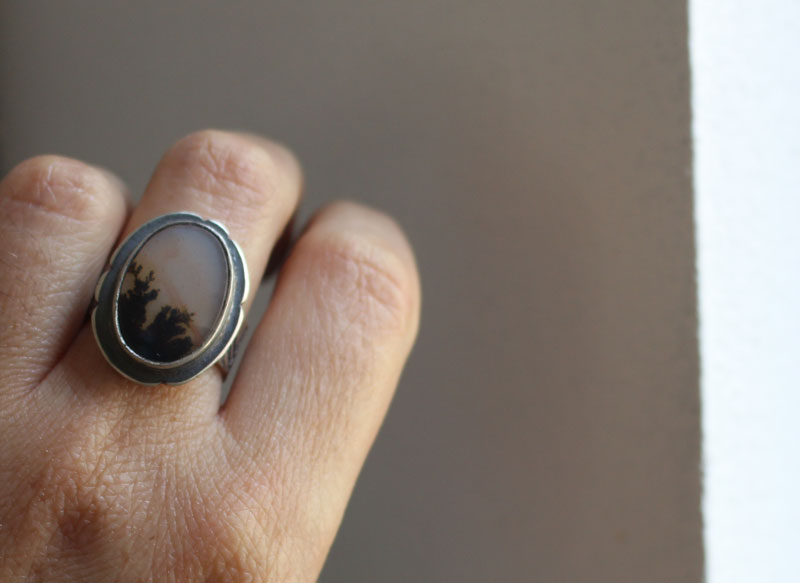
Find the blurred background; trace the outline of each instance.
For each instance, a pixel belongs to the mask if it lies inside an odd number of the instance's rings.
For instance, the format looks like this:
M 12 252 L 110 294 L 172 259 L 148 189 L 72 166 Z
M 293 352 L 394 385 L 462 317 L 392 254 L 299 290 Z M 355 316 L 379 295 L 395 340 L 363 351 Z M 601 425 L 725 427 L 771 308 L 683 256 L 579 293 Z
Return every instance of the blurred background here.
M 34 153 L 59 153 L 110 167 L 140 193 L 163 150 L 187 132 L 207 127 L 237 128 L 265 134 L 292 146 L 305 166 L 307 188 L 301 219 L 327 200 L 349 196 L 391 212 L 409 232 L 421 268 L 424 300 L 420 336 L 380 436 L 368 460 L 320 580 L 324 583 L 436 581 L 467 583 L 493 581 L 700 582 L 703 576 L 697 335 L 691 177 L 692 153 L 686 3 L 657 0 L 436 0 L 375 3 L 361 0 L 270 2 L 30 2 L 0 2 L 0 162 L 3 172 Z

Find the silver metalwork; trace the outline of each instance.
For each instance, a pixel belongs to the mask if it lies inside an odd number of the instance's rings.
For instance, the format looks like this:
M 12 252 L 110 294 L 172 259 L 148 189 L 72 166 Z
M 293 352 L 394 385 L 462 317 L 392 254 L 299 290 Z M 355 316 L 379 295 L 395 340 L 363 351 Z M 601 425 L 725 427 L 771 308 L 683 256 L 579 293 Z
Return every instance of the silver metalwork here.
M 110 257 L 108 269 L 99 279 L 95 291 L 95 303 L 91 319 L 97 344 L 109 364 L 125 377 L 144 385 L 170 384 L 175 385 L 188 382 L 215 364 L 220 364 L 224 375 L 228 372 L 238 344 L 237 337 L 243 329 L 244 313 L 242 305 L 248 294 L 249 283 L 246 263 L 241 249 L 221 223 L 203 218 L 193 213 L 180 212 L 160 216 L 144 224 L 127 238 Z M 118 308 L 123 281 L 131 263 L 148 240 L 163 229 L 179 225 L 190 225 L 205 229 L 219 241 L 227 262 L 227 277 L 224 303 L 213 333 L 209 334 L 200 347 L 183 357 L 170 362 L 150 360 L 136 353 L 126 342 L 120 330 Z

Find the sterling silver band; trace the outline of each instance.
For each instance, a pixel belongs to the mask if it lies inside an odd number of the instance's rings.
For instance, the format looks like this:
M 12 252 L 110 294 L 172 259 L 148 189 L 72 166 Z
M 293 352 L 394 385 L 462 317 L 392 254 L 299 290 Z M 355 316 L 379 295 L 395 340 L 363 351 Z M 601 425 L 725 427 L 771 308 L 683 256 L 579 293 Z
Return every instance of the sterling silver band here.
M 233 361 L 244 319 L 243 303 L 248 295 L 248 272 L 242 251 L 222 224 L 187 212 L 162 215 L 143 225 L 128 237 L 111 256 L 108 269 L 99 279 L 95 291 L 95 306 L 92 312 L 92 325 L 98 346 L 109 364 L 125 377 L 143 385 L 182 384 L 194 378 L 217 363 L 226 375 Z

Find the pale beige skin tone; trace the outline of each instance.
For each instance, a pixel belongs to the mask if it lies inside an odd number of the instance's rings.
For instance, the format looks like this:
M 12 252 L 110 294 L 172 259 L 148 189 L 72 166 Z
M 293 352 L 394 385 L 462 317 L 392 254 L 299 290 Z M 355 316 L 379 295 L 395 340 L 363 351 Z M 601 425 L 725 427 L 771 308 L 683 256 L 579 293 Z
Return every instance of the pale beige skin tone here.
M 233 581 L 312 582 L 318 577 L 359 471 L 385 413 L 417 331 L 420 301 L 419 281 L 412 252 L 398 225 L 382 214 L 353 203 L 335 203 L 319 211 L 293 249 L 280 272 L 274 296 L 252 339 L 226 404 L 220 409 L 221 374 L 216 366 L 182 387 L 141 387 L 117 374 L 100 355 L 86 317 L 95 283 L 116 243 L 147 220 L 172 211 L 189 211 L 223 222 L 244 250 L 252 282 L 260 281 L 272 248 L 298 203 L 302 181 L 298 163 L 283 147 L 249 135 L 205 130 L 188 136 L 167 150 L 139 203 L 133 210 L 119 181 L 106 172 L 77 161 L 51 156 L 35 158 L 16 167 L 0 184 L 0 562 L 0 581 Z

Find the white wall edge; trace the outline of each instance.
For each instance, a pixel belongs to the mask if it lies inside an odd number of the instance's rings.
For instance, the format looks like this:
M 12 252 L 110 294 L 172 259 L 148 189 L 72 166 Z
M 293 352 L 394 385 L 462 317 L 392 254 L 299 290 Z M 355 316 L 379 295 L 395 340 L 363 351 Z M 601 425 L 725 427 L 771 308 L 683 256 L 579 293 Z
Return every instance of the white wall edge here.
M 704 530 L 708 583 L 800 582 L 800 3 L 793 0 L 742 1 L 693 0 L 689 3 L 694 122 L 697 259 L 699 301 L 704 480 Z

